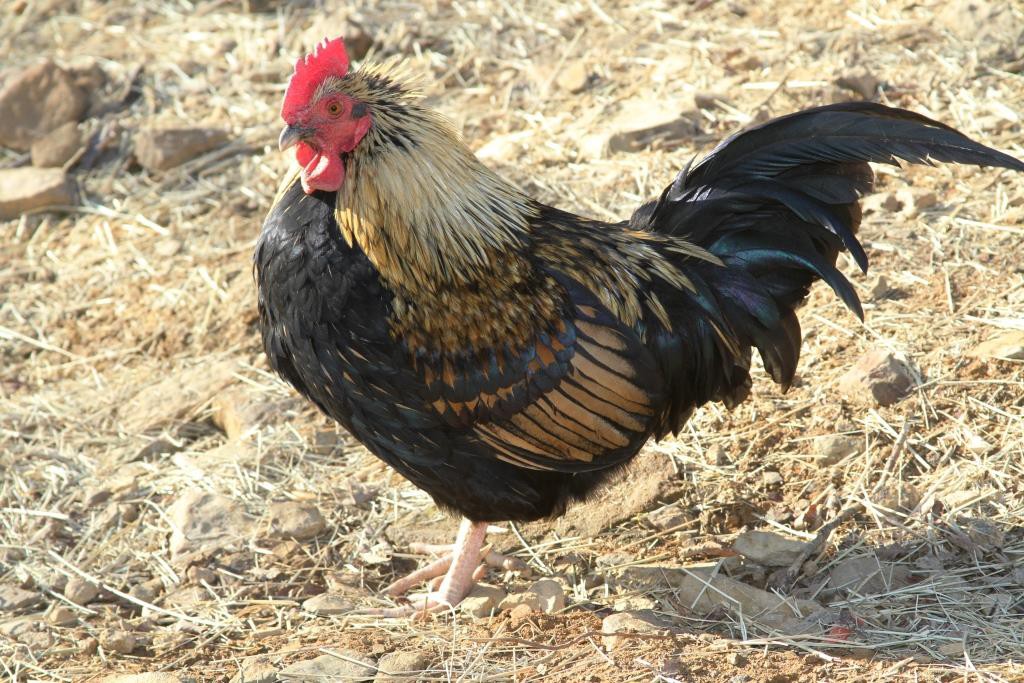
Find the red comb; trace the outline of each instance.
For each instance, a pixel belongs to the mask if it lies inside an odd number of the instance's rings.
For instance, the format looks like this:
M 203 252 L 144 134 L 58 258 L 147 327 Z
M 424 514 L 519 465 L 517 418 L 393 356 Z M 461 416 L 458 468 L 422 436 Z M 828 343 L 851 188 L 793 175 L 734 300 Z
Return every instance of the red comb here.
M 287 122 L 303 107 L 308 104 L 316 90 L 326 77 L 331 76 L 343 77 L 349 69 L 349 59 L 345 48 L 343 39 L 341 37 L 331 40 L 326 38 L 314 47 L 312 52 L 297 61 L 286 92 L 282 110 L 282 117 Z

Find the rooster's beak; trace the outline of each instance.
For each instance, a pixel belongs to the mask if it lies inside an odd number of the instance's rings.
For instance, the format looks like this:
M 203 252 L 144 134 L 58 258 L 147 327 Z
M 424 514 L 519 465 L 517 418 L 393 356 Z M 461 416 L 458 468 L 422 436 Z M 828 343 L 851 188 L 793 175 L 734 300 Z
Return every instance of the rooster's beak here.
M 284 151 L 294 146 L 306 138 L 312 131 L 301 126 L 295 125 L 289 125 L 282 130 L 278 141 L 279 151 Z

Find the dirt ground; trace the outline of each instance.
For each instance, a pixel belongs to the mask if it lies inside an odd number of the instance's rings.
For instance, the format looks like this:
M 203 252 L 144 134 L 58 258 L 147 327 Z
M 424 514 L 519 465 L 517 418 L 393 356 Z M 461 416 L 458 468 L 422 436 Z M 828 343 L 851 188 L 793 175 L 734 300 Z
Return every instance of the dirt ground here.
M 704 407 L 678 438 L 650 445 L 624 480 L 557 522 L 502 529 L 490 541 L 530 564 L 528 572 L 491 572 L 487 582 L 520 594 L 539 578 L 554 577 L 566 595 L 565 608 L 390 621 L 351 615 L 351 607 L 388 605 L 378 589 L 427 558 L 409 552 L 410 541 L 448 541 L 456 525 L 270 374 L 258 341 L 250 251 L 288 159 L 276 150 L 280 99 L 294 60 L 322 36 L 342 34 L 371 60 L 401 54 L 419 74 L 428 100 L 454 120 L 488 164 L 542 201 L 597 218 L 618 219 L 661 190 L 686 162 L 744 124 L 816 104 L 866 97 L 930 115 L 1024 159 L 1024 5 L 916 0 L 714 2 L 461 0 L 426 2 L 124 1 L 5 0 L 0 3 L 0 84 L 46 56 L 86 82 L 85 151 L 69 168 L 80 198 L 64 211 L 37 211 L 0 223 L 0 676 L 17 681 L 94 681 L 118 673 L 162 672 L 197 681 L 273 681 L 289 664 L 336 652 L 373 664 L 396 650 L 415 659 L 420 680 L 540 681 L 1024 681 L 1024 361 L 978 350 L 979 343 L 1024 338 L 1024 179 L 1005 172 L 954 167 L 879 168 L 879 193 L 867 199 L 863 239 L 873 264 L 868 276 L 845 264 L 866 305 L 863 326 L 821 285 L 800 314 L 805 341 L 797 382 L 785 395 L 759 372 L 750 401 L 731 411 Z M 916 385 L 906 398 L 886 407 L 842 395 L 838 379 L 866 352 L 882 349 L 905 357 Z M 736 550 L 757 529 L 803 543 L 846 509 L 841 525 L 790 588 L 778 589 L 778 562 Z M 138 136 L 152 128 L 216 128 L 228 140 L 172 169 L 152 172 L 139 164 Z M 605 648 L 601 620 L 620 611 L 656 617 L 658 625 Z M 28 165 L 29 153 L 0 147 L 0 169 Z M 777 591 L 786 605 L 750 613 Z M 337 600 L 336 614 L 315 607 L 318 595 Z M 198 519 L 194 540 L 180 525 Z

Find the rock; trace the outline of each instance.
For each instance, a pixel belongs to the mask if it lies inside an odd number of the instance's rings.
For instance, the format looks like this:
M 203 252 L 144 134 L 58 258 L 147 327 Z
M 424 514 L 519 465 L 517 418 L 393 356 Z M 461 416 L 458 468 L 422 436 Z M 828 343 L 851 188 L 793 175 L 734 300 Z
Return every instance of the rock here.
M 602 643 L 607 651 L 612 651 L 617 645 L 629 639 L 619 635 L 613 635 L 619 633 L 657 633 L 668 630 L 669 626 L 650 610 L 641 610 L 637 611 L 615 613 L 603 618 L 601 628 L 602 636 Z
M 519 609 L 525 607 L 528 612 L 540 611 L 540 598 L 537 594 L 530 592 L 510 593 L 502 600 L 499 606 L 499 611 L 507 611 Z
M 916 188 L 901 188 L 895 191 L 870 195 L 864 198 L 862 205 L 866 213 L 878 212 L 883 213 L 898 213 L 902 216 L 909 218 L 915 217 L 922 211 L 935 205 L 938 200 L 934 191 L 929 191 Z
M 906 567 L 890 562 L 883 562 L 873 555 L 861 555 L 842 559 L 829 570 L 829 587 L 835 589 L 858 595 L 882 594 L 909 585 L 909 572 Z
M 27 616 L 0 623 L 0 635 L 15 640 L 28 648 L 35 656 L 39 657 L 53 645 L 54 639 L 46 629 L 46 625 L 35 616 Z
M 617 480 L 602 489 L 601 493 L 584 505 L 574 505 L 553 525 L 556 533 L 563 536 L 571 535 L 594 537 L 602 531 L 651 508 L 660 501 L 673 498 L 673 492 L 679 490 L 682 486 L 669 457 L 663 454 L 647 451 L 635 458 Z M 552 525 L 548 520 L 526 524 L 525 531 L 538 537 L 543 537 L 552 532 Z
M 27 557 L 25 552 L 22 548 L 10 546 L 12 547 L 0 548 L 0 564 L 4 563 L 11 564 L 22 561 Z
M 219 582 L 220 576 L 216 570 L 203 566 L 194 565 L 189 567 L 186 573 L 186 577 L 189 582 L 195 584 L 215 584 Z
M 648 597 L 640 595 L 634 595 L 617 599 L 612 608 L 617 612 L 625 612 L 643 610 L 653 610 L 657 605 L 656 601 Z
M 975 346 L 968 354 L 973 357 L 986 358 L 996 358 L 1020 360 L 1024 359 L 1024 331 L 1014 330 L 1001 333 Z
M 556 613 L 564 609 L 566 602 L 566 595 L 563 587 L 559 582 L 552 579 L 540 579 L 532 584 L 525 593 L 535 595 L 537 598 L 538 609 L 548 614 Z
M 377 664 L 378 673 L 374 679 L 374 683 L 396 683 L 413 678 L 420 678 L 430 665 L 430 658 L 426 653 L 408 650 L 400 650 L 383 655 Z
M 733 541 L 733 550 L 752 562 L 768 567 L 787 567 L 797 560 L 800 555 L 807 547 L 806 543 L 790 539 L 769 531 L 752 530 L 743 533 Z
M 669 505 L 648 513 L 647 518 L 648 523 L 654 528 L 660 531 L 664 531 L 681 527 L 689 522 L 693 519 L 693 514 L 675 505 Z
M 15 586 L 5 585 L 0 585 L 0 612 L 11 612 L 27 608 L 33 606 L 41 600 L 41 596 L 37 593 L 26 590 Z
M 164 592 L 164 586 L 162 581 L 158 577 L 134 586 L 129 590 L 129 594 L 133 597 L 145 602 L 152 603 L 160 595 Z
M 823 466 L 830 466 L 835 464 L 847 457 L 862 452 L 864 447 L 863 439 L 852 436 L 840 434 L 830 434 L 817 437 L 813 441 L 814 454 L 820 456 L 819 464 Z
M 840 393 L 855 401 L 866 404 L 875 404 L 885 407 L 902 400 L 914 385 L 912 373 L 905 359 L 883 349 L 876 349 L 863 355 L 854 366 L 839 379 L 838 386 Z
M 125 674 L 116 674 L 102 679 L 101 683 L 191 683 L 193 679 L 184 679 L 174 674 L 161 672 L 151 672 L 147 673 Z
M 56 626 L 64 627 L 69 626 L 77 622 L 78 618 L 76 612 L 65 605 L 57 604 L 51 610 L 47 616 L 47 621 Z
M 229 135 L 225 130 L 202 128 L 171 128 L 167 129 L 146 129 L 137 133 L 134 139 L 135 156 L 143 167 L 151 171 L 164 171 L 182 164 L 224 144 L 229 139 Z
M 82 147 L 85 142 L 76 122 L 70 121 L 34 141 L 31 147 L 31 160 L 34 167 L 63 167 Z
M 115 629 L 111 629 L 102 633 L 99 638 L 99 644 L 105 651 L 121 654 L 131 654 L 138 644 L 138 640 L 134 634 L 124 631 Z
M 48 60 L 29 67 L 6 82 L 0 93 L 0 120 L 3 124 L 0 128 L 0 145 L 27 152 L 36 140 L 66 123 L 79 121 L 86 110 L 88 103 L 87 96 L 75 85 L 70 73 Z
M 157 241 L 153 248 L 154 253 L 164 258 L 169 258 L 178 254 L 181 250 L 183 245 L 181 241 L 172 238 L 168 238 Z M 215 412 L 214 419 L 216 425 L 217 418 Z
M 530 617 L 535 611 L 530 605 L 524 603 L 515 605 L 509 612 L 509 617 L 511 625 L 515 628 L 519 624 Z
M 264 659 L 256 657 L 251 657 L 243 660 L 235 676 L 230 679 L 230 683 L 275 683 L 279 680 L 277 667 Z
M 732 665 L 737 667 L 741 667 L 746 665 L 747 661 L 744 656 L 737 652 L 730 652 L 726 657 L 727 662 Z
M 498 606 L 506 596 L 505 590 L 499 587 L 478 583 L 469 594 L 459 605 L 460 612 L 475 618 L 486 618 L 498 611 Z
M 579 139 L 578 146 L 578 154 L 580 159 L 593 161 L 602 159 L 607 155 L 608 149 L 608 136 L 597 133 L 592 133 L 583 136 Z
M 867 71 L 856 74 L 845 74 L 837 78 L 835 82 L 837 86 L 860 95 L 863 99 L 868 100 L 874 99 L 878 94 L 881 83 L 876 77 Z
M 97 651 L 99 646 L 97 638 L 90 636 L 79 639 L 76 644 L 78 648 L 79 654 L 90 656 L 94 655 Z
M 272 504 L 270 508 L 270 515 L 271 533 L 275 536 L 281 538 L 293 538 L 297 540 L 307 540 L 316 536 L 326 528 L 326 522 L 323 516 L 315 505 L 297 502 L 281 502 Z
M 869 294 L 872 300 L 879 300 L 883 299 L 893 291 L 893 288 L 884 275 L 878 275 L 872 283 L 869 290 Z
M 607 148 L 613 152 L 635 152 L 655 146 L 665 149 L 675 146 L 699 132 L 699 118 L 692 116 L 684 116 L 682 103 L 678 100 L 660 99 L 635 99 L 624 103 L 620 111 L 608 124 L 607 129 L 614 131 L 607 141 Z
M 772 470 L 767 470 L 762 473 L 762 480 L 765 486 L 771 487 L 780 485 L 784 482 L 783 478 L 779 472 Z
M 483 161 L 506 163 L 510 163 L 522 157 L 526 152 L 526 147 L 532 136 L 532 131 L 519 131 L 507 134 L 495 136 L 489 140 L 476 151 L 476 156 Z
M 97 59 L 92 57 L 84 57 L 67 66 L 67 71 L 76 86 L 83 92 L 87 94 L 100 90 L 107 81 L 107 75 Z
M 239 391 L 228 391 L 220 394 L 213 400 L 213 421 L 225 434 L 230 439 L 238 439 L 246 436 L 257 429 L 268 408 L 268 403 Z
M 193 586 L 180 586 L 169 591 L 163 598 L 161 604 L 166 607 L 172 607 L 181 610 L 193 610 L 210 599 L 210 595 L 204 587 L 192 585 Z
M 674 600 L 702 616 L 722 610 L 742 614 L 745 619 L 752 620 L 785 633 L 797 633 L 803 628 L 799 622 L 802 615 L 820 611 L 821 607 L 816 601 L 793 598 L 785 599 L 774 594 L 745 584 L 720 574 L 713 574 L 713 567 L 691 567 L 687 569 L 663 565 L 630 566 L 622 571 L 619 582 L 624 588 L 640 591 L 648 594 L 658 592 L 671 592 Z
M 213 364 L 203 363 L 171 373 L 162 380 L 144 387 L 132 398 L 126 401 L 119 413 L 124 431 L 136 433 L 171 423 L 208 404 L 226 387 L 235 381 L 234 374 L 238 367 L 237 360 L 224 360 Z
M 353 606 L 352 603 L 341 596 L 334 594 L 324 593 L 308 599 L 302 603 L 302 609 L 313 614 L 320 616 L 331 616 L 346 613 L 352 610 Z
M 69 578 L 64 590 L 64 596 L 73 603 L 84 606 L 94 600 L 99 594 L 99 587 L 93 583 L 74 575 L 74 577 Z
M 174 528 L 170 541 L 172 559 L 184 554 L 205 549 L 220 550 L 233 543 L 241 544 L 250 536 L 254 525 L 244 512 L 240 504 L 228 497 L 199 490 L 188 490 L 183 493 L 168 510 L 168 516 Z
M 293 663 L 278 672 L 278 676 L 281 681 L 300 681 L 304 683 L 311 683 L 315 681 L 372 681 L 376 672 L 375 664 L 361 653 L 350 650 L 342 650 L 338 652 L 342 657 L 329 654 L 322 655 L 314 659 Z
M 22 167 L 9 169 L 0 169 L 0 221 L 14 219 L 24 213 L 50 207 L 74 205 L 77 201 L 75 184 L 62 169 L 41 169 L 33 167 Z
M 556 83 L 561 89 L 574 94 L 583 91 L 587 86 L 589 79 L 589 71 L 583 61 L 576 61 L 564 66 L 556 78 Z

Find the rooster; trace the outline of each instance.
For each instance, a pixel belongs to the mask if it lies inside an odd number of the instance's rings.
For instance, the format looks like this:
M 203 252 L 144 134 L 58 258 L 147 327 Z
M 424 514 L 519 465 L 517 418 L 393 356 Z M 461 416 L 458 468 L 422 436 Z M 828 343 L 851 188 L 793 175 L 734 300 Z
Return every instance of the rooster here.
M 823 279 L 857 316 L 863 317 L 857 294 L 835 264 L 843 249 L 865 270 L 868 258 L 857 239 L 860 197 L 872 189 L 870 162 L 956 162 L 1024 171 L 1024 164 L 923 115 L 862 101 L 807 109 L 737 133 L 682 171 L 657 199 L 641 206 L 628 221 L 607 224 L 538 203 L 480 163 L 446 119 L 428 108 L 393 67 L 369 66 L 352 70 L 342 39 L 325 40 L 295 65 L 282 106 L 281 150 L 294 148 L 299 167 L 285 179 L 262 228 L 254 256 L 262 341 L 272 369 L 395 470 L 463 520 L 451 554 L 390 586 L 392 596 L 443 574 L 440 586 L 385 614 L 450 608 L 466 596 L 478 575 L 488 522 L 550 518 L 589 496 L 636 455 L 648 439 L 677 433 L 696 408 L 712 400 L 732 407 L 748 396 L 752 348 L 756 348 L 770 377 L 785 390 L 792 382 L 802 342 L 796 310 L 815 281 Z

